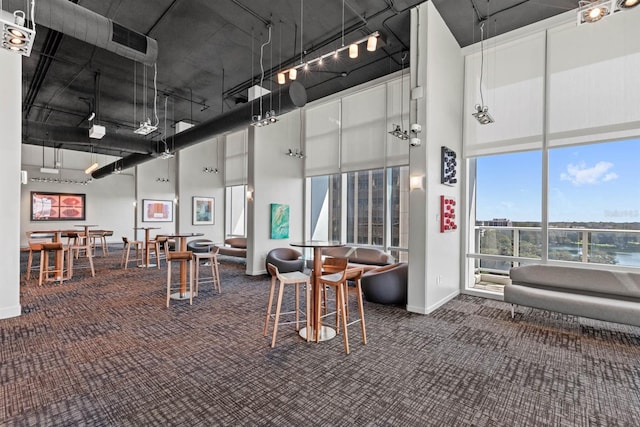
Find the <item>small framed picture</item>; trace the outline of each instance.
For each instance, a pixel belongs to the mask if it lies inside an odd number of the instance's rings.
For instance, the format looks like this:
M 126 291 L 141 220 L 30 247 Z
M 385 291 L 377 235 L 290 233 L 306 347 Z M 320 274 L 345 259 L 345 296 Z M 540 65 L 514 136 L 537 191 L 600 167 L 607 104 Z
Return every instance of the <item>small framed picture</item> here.
M 210 225 L 214 224 L 214 198 L 209 197 L 205 197 L 193 196 L 193 204 L 192 208 L 193 212 L 193 219 L 192 221 L 193 225 Z
M 159 200 L 143 199 L 142 218 L 142 222 L 173 222 L 173 201 L 167 200 Z

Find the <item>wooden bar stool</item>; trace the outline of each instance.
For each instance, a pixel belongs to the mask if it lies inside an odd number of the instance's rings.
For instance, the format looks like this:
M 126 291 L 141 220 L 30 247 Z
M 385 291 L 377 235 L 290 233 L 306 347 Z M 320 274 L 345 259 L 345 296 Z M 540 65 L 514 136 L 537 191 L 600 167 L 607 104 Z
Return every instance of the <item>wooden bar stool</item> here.
M 44 280 L 49 280 L 51 274 L 54 274 L 55 280 L 58 280 L 62 284 L 63 280 L 70 278 L 72 273 L 72 258 L 69 248 L 64 246 L 61 242 L 53 242 L 49 243 L 41 243 L 41 256 L 40 263 L 39 286 L 42 286 Z M 49 260 L 50 253 L 56 255 L 56 251 L 59 257 L 63 257 L 60 264 L 51 266 Z M 65 258 L 67 262 L 66 275 L 65 274 Z
M 135 250 L 135 258 L 131 260 L 132 261 L 136 261 L 138 266 L 143 263 L 143 242 L 138 240 L 131 241 L 126 237 L 122 236 L 123 243 L 123 247 L 121 259 L 121 268 L 127 269 L 130 261 L 130 254 L 131 247 L 134 246 Z
M 213 283 L 213 289 L 221 293 L 221 287 L 219 275 L 219 266 L 217 258 L 219 248 L 215 247 L 214 251 L 208 252 L 194 252 L 193 255 L 195 262 L 195 296 L 198 296 L 199 286 L 201 284 Z M 200 278 L 200 266 L 211 266 L 211 277 L 206 277 Z M 203 264 L 200 263 L 204 260 L 208 261 Z
M 151 239 L 145 242 L 145 265 L 149 268 L 150 262 L 151 252 L 153 251 L 155 255 L 157 268 L 160 269 L 160 246 L 168 239 L 164 236 L 156 236 L 156 239 Z
M 311 290 L 310 277 L 298 271 L 286 273 L 280 273 L 274 264 L 269 263 L 267 267 L 271 276 L 271 283 L 268 302 L 267 311 L 263 333 L 267 336 L 270 321 L 272 317 L 271 310 L 272 312 L 273 299 L 276 285 L 276 281 L 279 281 L 278 296 L 275 315 L 273 315 L 274 323 L 272 336 L 271 347 L 275 347 L 278 326 L 282 324 L 288 324 L 295 323 L 296 327 L 296 331 L 299 331 L 300 318 L 299 289 L 299 285 L 304 285 L 306 298 L 305 307 L 305 319 L 307 331 L 306 338 L 307 342 L 309 341 L 311 326 L 310 305 L 311 307 Z M 281 307 L 285 285 L 295 284 L 296 297 L 295 295 L 295 311 L 290 311 L 281 313 Z M 279 320 L 281 314 L 291 314 L 295 313 L 295 322 L 284 322 L 280 323 Z
M 77 244 L 71 244 L 67 247 L 70 252 L 70 256 L 72 259 L 75 251 L 75 258 L 80 260 L 80 252 L 84 250 L 84 254 L 88 261 L 88 269 L 90 268 L 92 277 L 95 277 L 95 270 L 93 262 L 93 255 L 91 247 L 91 242 L 89 237 L 80 232 L 76 232 Z M 71 232 L 67 234 L 69 237 L 72 233 Z M 83 268 L 87 268 L 85 265 L 82 269 Z M 71 265 L 73 269 L 73 264 L 71 264 Z
M 363 344 L 366 344 L 366 331 L 362 298 L 362 293 L 360 280 L 364 270 L 358 268 L 352 269 L 347 268 L 348 260 L 345 258 L 326 258 L 323 264 L 323 270 L 330 274 L 323 274 L 318 280 L 318 286 L 324 287 L 328 286 L 336 290 L 336 332 L 339 333 L 340 329 L 340 324 L 342 323 L 344 347 L 347 354 L 349 354 L 348 330 L 348 326 L 360 321 L 363 340 Z M 358 293 L 358 302 L 360 318 L 350 323 L 347 322 L 348 312 L 348 291 L 347 280 L 354 280 L 356 283 L 356 289 Z M 316 308 L 317 324 L 321 327 L 323 316 L 320 315 L 320 308 L 321 301 L 318 299 Z
M 181 251 L 179 252 L 167 252 L 167 281 L 166 306 L 169 307 L 169 303 L 171 296 L 171 289 L 172 285 L 171 280 L 172 262 L 176 261 L 180 262 L 184 261 L 188 262 L 189 266 L 188 291 L 189 295 L 189 304 L 192 305 L 193 293 L 193 278 L 194 280 L 193 263 L 194 263 L 192 253 L 191 251 Z M 176 284 L 180 287 L 180 282 Z
M 44 234 L 30 233 L 28 231 L 27 236 L 28 246 L 26 250 L 28 250 L 28 255 L 25 279 L 30 281 L 31 275 L 31 271 L 40 269 L 41 258 L 38 260 L 38 264 L 34 265 L 33 266 L 34 254 L 38 253 L 40 257 L 41 255 L 42 247 L 42 243 L 52 243 L 53 238 L 48 236 Z

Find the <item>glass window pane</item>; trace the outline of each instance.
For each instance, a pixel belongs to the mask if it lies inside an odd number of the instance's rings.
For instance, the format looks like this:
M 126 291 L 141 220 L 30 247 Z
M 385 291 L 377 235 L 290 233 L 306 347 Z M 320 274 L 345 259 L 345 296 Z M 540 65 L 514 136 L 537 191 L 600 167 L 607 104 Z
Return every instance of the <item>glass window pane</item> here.
M 595 144 L 557 148 L 549 150 L 549 259 L 570 261 L 633 266 L 640 266 L 640 170 L 636 162 L 640 152 L 640 140 L 628 140 Z
M 227 236 L 245 236 L 246 216 L 246 185 L 234 186 L 226 187 L 225 222 L 225 232 Z

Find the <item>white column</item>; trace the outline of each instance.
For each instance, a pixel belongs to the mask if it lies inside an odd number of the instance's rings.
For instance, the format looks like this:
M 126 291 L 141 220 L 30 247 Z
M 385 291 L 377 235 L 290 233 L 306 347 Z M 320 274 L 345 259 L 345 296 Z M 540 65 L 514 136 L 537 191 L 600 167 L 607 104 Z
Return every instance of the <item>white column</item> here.
M 440 233 L 440 196 L 454 197 L 458 202 L 456 222 L 460 224 L 461 181 L 453 186 L 443 185 L 440 180 L 441 164 L 441 146 L 445 146 L 457 152 L 461 159 L 462 135 L 462 118 L 464 63 L 460 48 L 431 1 L 425 2 L 412 10 L 411 34 L 411 81 L 412 95 L 410 121 L 422 126 L 422 132 L 417 135 L 421 140 L 421 146 L 410 148 L 410 176 L 420 176 L 426 184 L 424 190 L 416 189 L 410 191 L 409 244 L 409 277 L 407 310 L 420 313 L 430 313 L 460 293 L 461 243 L 461 229 L 448 233 Z M 458 164 L 458 176 L 460 176 L 462 165 Z
M 3 184 L 0 188 L 0 198 L 3 202 L 2 226 L 3 242 L 0 246 L 0 309 L 0 319 L 19 316 L 21 312 L 20 299 L 20 202 L 21 128 L 21 84 L 22 56 L 5 50 L 0 50 L 0 91 L 2 98 L 0 105 L 0 158 L 2 162 L 0 169 L 0 180 Z

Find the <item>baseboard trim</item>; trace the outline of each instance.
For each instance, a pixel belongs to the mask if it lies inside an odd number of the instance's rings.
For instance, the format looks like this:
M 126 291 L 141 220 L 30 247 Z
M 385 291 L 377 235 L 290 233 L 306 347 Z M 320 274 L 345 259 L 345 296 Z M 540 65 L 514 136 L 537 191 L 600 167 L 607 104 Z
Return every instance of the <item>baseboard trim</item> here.
M 441 300 L 430 306 L 426 307 L 410 305 L 406 307 L 407 311 L 416 313 L 421 314 L 429 314 L 456 297 L 460 294 L 460 290 L 456 290 L 456 291 L 452 293 L 441 299 Z
M 21 305 L 18 305 L 10 307 L 5 307 L 0 309 L 0 319 L 4 319 L 9 318 L 16 317 L 21 315 Z

